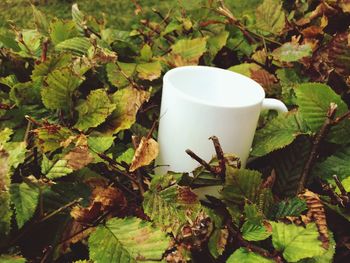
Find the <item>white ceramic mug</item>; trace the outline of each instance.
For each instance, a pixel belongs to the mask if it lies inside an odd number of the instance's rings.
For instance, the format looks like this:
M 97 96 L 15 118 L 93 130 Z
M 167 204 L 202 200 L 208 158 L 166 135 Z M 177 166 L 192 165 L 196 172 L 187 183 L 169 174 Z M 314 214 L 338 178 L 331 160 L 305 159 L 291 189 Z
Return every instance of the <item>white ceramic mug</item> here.
M 156 161 L 157 168 L 156 172 L 164 175 L 167 171 L 186 172 L 192 172 L 199 164 L 184 152 L 188 148 L 208 162 L 216 152 L 212 143 L 208 138 L 214 135 L 218 137 L 224 152 L 236 154 L 240 159 L 243 167 L 245 166 L 251 147 L 259 116 L 262 109 L 273 109 L 284 112 L 288 111 L 286 107 L 281 101 L 274 99 L 265 99 L 265 93 L 260 84 L 245 76 L 231 71 L 213 67 L 201 66 L 186 66 L 172 69 L 164 75 L 158 136 L 159 149 L 159 155 Z

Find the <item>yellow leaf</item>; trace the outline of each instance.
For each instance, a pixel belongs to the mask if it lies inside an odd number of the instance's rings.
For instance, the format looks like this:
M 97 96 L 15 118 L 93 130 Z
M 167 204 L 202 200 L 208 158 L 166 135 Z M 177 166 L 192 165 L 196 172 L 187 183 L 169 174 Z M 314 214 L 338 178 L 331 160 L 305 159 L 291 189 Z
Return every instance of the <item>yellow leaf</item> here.
M 158 144 L 153 138 L 147 139 L 146 137 L 142 137 L 141 141 L 135 152 L 129 171 L 132 172 L 141 167 L 149 164 L 157 157 L 159 152 L 159 148 Z

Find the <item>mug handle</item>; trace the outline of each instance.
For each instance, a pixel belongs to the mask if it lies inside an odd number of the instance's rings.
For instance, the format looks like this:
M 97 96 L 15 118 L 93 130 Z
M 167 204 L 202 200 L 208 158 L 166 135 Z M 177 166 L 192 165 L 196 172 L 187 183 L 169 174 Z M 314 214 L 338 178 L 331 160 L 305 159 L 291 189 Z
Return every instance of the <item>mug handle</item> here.
M 288 112 L 288 110 L 286 106 L 282 101 L 275 99 L 269 98 L 265 98 L 263 101 L 262 106 L 262 110 L 271 110 L 269 109 L 275 110 L 279 112 Z

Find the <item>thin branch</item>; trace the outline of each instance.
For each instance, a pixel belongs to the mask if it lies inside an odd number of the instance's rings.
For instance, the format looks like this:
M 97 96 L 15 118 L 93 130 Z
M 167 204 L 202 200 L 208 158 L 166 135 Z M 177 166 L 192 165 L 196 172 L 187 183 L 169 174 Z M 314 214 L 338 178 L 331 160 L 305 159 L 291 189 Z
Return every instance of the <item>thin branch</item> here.
M 232 235 L 232 236 L 237 238 L 237 240 L 240 244 L 242 246 L 253 252 L 254 252 L 264 257 L 265 258 L 273 259 L 276 262 L 282 262 L 282 260 L 280 256 L 274 254 L 269 252 L 269 251 L 262 248 L 251 243 L 243 238 L 241 233 L 239 229 L 233 225 L 231 220 L 228 220 L 227 224 L 226 224 L 229 231 Z
M 333 120 L 332 125 L 336 125 L 343 121 L 343 120 L 348 119 L 350 118 L 350 111 L 347 112 L 340 116 L 334 119 L 334 122 Z
M 102 153 L 95 152 L 99 157 L 108 162 L 110 166 L 114 169 L 114 171 L 121 175 L 126 177 L 136 184 L 138 184 L 138 181 L 130 175 L 129 174 L 124 172 L 119 169 L 117 165 L 122 165 L 120 164 L 119 164 L 114 160 Z
M 45 216 L 37 221 L 37 223 L 39 223 L 45 221 L 68 208 L 82 201 L 83 199 L 84 198 L 79 198 L 77 199 L 72 201 L 61 207 Z
M 154 27 L 150 24 L 148 20 L 141 20 L 141 23 L 152 31 L 166 39 L 169 43 L 170 44 L 174 44 L 175 42 L 175 41 L 171 36 L 167 35 L 162 35 L 160 31 L 155 27 Z
M 42 51 L 41 58 L 41 62 L 45 62 L 47 58 L 48 47 L 49 43 L 49 39 L 47 38 L 43 41 L 42 46 Z
M 140 87 L 135 83 L 137 82 L 135 82 L 123 71 L 118 63 L 119 62 L 115 63 L 118 68 L 118 70 L 129 82 L 133 87 L 138 88 Z
M 337 108 L 337 106 L 335 103 L 331 103 L 328 110 L 327 115 L 327 117 L 324 122 L 321 128 L 314 138 L 312 142 L 312 146 L 309 157 L 306 162 L 302 171 L 297 191 L 298 194 L 304 191 L 306 183 L 312 168 L 314 164 L 318 157 L 319 153 L 320 146 L 324 139 L 327 135 L 329 131 L 333 124 Z
M 338 177 L 336 176 L 338 175 L 334 175 L 332 176 L 334 180 L 340 191 L 340 192 L 343 196 L 347 196 L 348 194 L 343 185 L 340 181 Z
M 189 149 L 188 150 L 187 148 L 186 153 L 189 155 L 195 160 L 199 163 L 209 171 L 213 173 L 213 174 L 217 174 L 217 172 L 215 168 L 213 167 L 208 163 L 193 152 Z
M 37 126 L 41 127 L 42 125 L 43 127 L 42 123 L 39 122 L 33 118 L 28 115 L 25 115 L 25 118 L 30 122 L 36 125 Z
M 222 148 L 218 139 L 216 136 L 212 136 L 208 139 L 211 139 L 213 142 L 217 157 L 219 162 L 220 170 L 220 175 L 223 180 L 225 178 L 226 168 L 226 162 Z

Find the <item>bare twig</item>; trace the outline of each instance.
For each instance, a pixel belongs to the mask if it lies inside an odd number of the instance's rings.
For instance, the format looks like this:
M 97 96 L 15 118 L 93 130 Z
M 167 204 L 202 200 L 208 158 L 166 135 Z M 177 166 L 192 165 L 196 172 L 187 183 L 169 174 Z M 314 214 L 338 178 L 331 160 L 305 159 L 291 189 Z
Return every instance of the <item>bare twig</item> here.
M 61 207 L 45 216 L 37 221 L 39 223 L 45 221 L 68 208 L 82 201 L 83 199 L 84 198 L 79 198 L 77 199 L 72 201 Z
M 349 119 L 350 117 L 350 111 L 347 112 L 340 116 L 334 119 L 334 122 L 333 120 L 332 125 L 336 125 L 340 123 L 342 121 L 346 119 Z
M 112 167 L 114 171 L 121 175 L 126 177 L 136 184 L 138 184 L 138 181 L 130 175 L 127 173 L 120 170 L 117 165 L 123 166 L 122 165 L 118 163 L 114 160 L 102 153 L 95 152 L 97 153 L 99 157 L 108 162 L 111 167 Z
M 343 185 L 340 181 L 338 177 L 336 176 L 338 175 L 334 175 L 332 176 L 334 180 L 340 191 L 340 192 L 343 196 L 347 196 L 348 194 Z
M 213 174 L 217 174 L 217 170 L 208 163 L 193 152 L 189 149 L 188 150 L 187 148 L 186 153 L 189 155 L 195 160 L 199 163 L 209 171 L 213 173 Z
M 337 108 L 337 106 L 335 103 L 331 103 L 328 110 L 327 115 L 327 117 L 324 122 L 321 128 L 314 138 L 312 142 L 312 146 L 309 157 L 306 162 L 302 171 L 297 191 L 298 194 L 304 191 L 305 185 L 310 173 L 313 166 L 318 157 L 319 153 L 320 146 L 333 124 Z
M 159 16 L 162 20 L 163 22 L 164 20 L 165 24 L 169 24 L 170 20 L 169 22 L 169 15 L 168 15 L 164 17 L 157 9 L 153 8 L 152 7 L 152 11 Z
M 35 125 L 40 127 L 43 126 L 42 123 L 39 122 L 33 118 L 28 115 L 25 115 L 25 117 L 27 120 Z
M 167 35 L 161 35 L 161 33 L 158 28 L 155 27 L 150 24 L 148 20 L 141 20 L 141 23 L 152 31 L 166 39 L 169 43 L 170 44 L 174 44 L 175 42 L 175 41 L 171 36 Z
M 219 170 L 221 178 L 223 179 L 225 178 L 226 168 L 226 162 L 222 148 L 218 139 L 216 136 L 212 136 L 208 139 L 211 139 L 213 142 L 216 153 L 219 162 L 220 172 Z
M 43 41 L 42 46 L 42 51 L 41 58 L 41 62 L 45 62 L 47 58 L 48 47 L 49 43 L 49 39 L 47 38 Z
M 119 72 L 124 76 L 133 87 L 138 88 L 140 87 L 123 71 L 118 63 L 119 62 L 115 63 L 117 67 Z
M 228 220 L 226 225 L 229 231 L 234 238 L 235 236 L 238 242 L 239 242 L 241 246 L 245 247 L 250 251 L 254 252 L 266 258 L 272 259 L 276 262 L 278 263 L 283 262 L 280 256 L 269 252 L 269 251 L 262 248 L 251 243 L 243 238 L 241 233 L 239 229 L 235 226 L 233 225 L 231 220 Z

